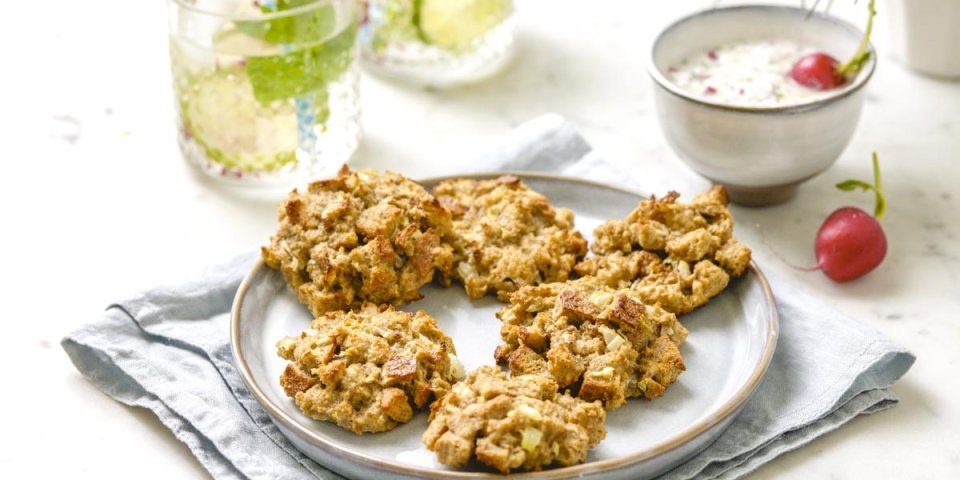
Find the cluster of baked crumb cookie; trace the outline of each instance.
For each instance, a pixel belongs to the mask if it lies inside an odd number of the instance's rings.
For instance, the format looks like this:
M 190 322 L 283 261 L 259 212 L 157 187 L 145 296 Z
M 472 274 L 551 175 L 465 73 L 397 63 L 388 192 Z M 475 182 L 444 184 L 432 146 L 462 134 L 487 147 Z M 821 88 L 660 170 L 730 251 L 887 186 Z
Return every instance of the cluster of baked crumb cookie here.
M 587 241 L 574 228 L 573 213 L 555 206 L 511 175 L 489 180 L 456 179 L 440 183 L 431 194 L 420 185 L 397 174 L 344 168 L 336 178 L 312 183 L 305 192 L 293 191 L 279 209 L 280 228 L 263 251 L 264 262 L 281 272 L 290 287 L 316 318 L 305 332 L 279 341 L 277 353 L 289 362 L 279 381 L 286 392 L 309 417 L 331 422 L 357 433 L 386 431 L 410 420 L 416 410 L 430 406 L 430 421 L 422 440 L 444 465 L 463 467 L 473 459 L 503 472 L 579 464 L 605 436 L 605 410 L 617 408 L 633 397 L 656 398 L 686 369 L 679 348 L 688 333 L 676 318 L 713 298 L 748 267 L 751 251 L 732 237 L 733 223 L 722 186 L 697 196 L 689 203 L 678 202 L 676 193 L 642 202 L 623 220 L 610 220 L 596 229 L 589 259 Z M 507 368 L 484 366 L 467 374 L 457 357 L 453 341 L 426 312 L 411 314 L 393 307 L 423 298 L 418 289 L 432 281 L 462 283 L 471 299 L 494 293 L 505 305 L 498 313 L 503 343 L 493 353 L 497 363 Z

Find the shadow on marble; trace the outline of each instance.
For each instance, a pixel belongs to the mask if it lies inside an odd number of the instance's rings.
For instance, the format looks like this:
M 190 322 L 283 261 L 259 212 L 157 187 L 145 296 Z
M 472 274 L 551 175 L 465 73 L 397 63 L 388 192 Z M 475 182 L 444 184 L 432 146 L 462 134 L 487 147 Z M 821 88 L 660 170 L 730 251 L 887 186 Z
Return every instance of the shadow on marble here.
M 382 170 L 387 170 L 407 175 L 417 164 L 419 157 L 415 148 L 411 150 L 406 143 L 401 144 L 391 143 L 382 135 L 375 131 L 366 130 L 350 165 L 352 169 L 367 168 Z
M 267 213 L 274 216 L 277 206 L 294 187 L 279 187 L 275 188 L 250 186 L 231 185 L 217 180 L 185 163 L 184 168 L 189 170 L 191 179 L 202 186 L 201 191 L 211 193 L 235 206 L 249 210 L 250 215 L 257 215 Z

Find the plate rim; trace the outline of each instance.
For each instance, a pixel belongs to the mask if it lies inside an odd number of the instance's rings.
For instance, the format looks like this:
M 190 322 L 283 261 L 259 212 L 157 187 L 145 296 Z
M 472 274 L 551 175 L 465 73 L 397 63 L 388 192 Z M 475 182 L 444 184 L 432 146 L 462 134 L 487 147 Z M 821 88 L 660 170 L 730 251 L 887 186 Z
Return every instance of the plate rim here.
M 261 257 L 244 277 L 235 295 L 231 309 L 230 330 L 231 352 L 242 380 L 252 395 L 274 420 L 303 440 L 331 455 L 346 461 L 378 470 L 407 476 L 464 479 L 501 479 L 521 475 L 525 478 L 546 479 L 558 479 L 622 469 L 651 459 L 680 448 L 735 415 L 744 406 L 761 382 L 772 360 L 779 333 L 779 319 L 775 301 L 769 282 L 755 261 L 751 259 L 748 269 L 756 275 L 768 304 L 768 331 L 765 345 L 759 361 L 744 384 L 735 392 L 731 398 L 692 426 L 648 449 L 618 457 L 534 472 L 519 472 L 508 475 L 490 472 L 440 470 L 388 461 L 335 443 L 296 421 L 270 400 L 253 377 L 248 364 L 240 350 L 240 329 L 242 304 L 253 280 L 266 265 Z M 451 178 L 487 179 L 510 175 L 525 179 L 567 182 L 614 190 L 641 198 L 650 198 L 637 190 L 604 182 L 549 173 L 510 171 L 495 171 L 452 175 L 436 176 L 414 181 L 426 187 Z

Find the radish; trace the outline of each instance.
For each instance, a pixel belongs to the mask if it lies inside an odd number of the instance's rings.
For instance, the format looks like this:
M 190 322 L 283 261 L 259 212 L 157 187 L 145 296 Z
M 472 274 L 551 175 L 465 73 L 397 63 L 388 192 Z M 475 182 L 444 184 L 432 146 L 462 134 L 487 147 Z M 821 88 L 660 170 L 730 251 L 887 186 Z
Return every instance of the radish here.
M 818 90 L 829 90 L 840 86 L 846 83 L 846 77 L 838 72 L 838 68 L 839 62 L 828 54 L 818 52 L 804 56 L 794 64 L 790 72 L 791 79 L 804 86 Z
M 835 185 L 843 191 L 851 191 L 856 189 L 873 190 L 877 199 L 873 216 L 856 207 L 844 207 L 836 210 L 824 221 L 817 234 L 815 245 L 817 265 L 814 269 L 819 269 L 829 278 L 838 282 L 845 282 L 861 277 L 876 268 L 883 260 L 887 251 L 887 240 L 879 222 L 885 211 L 885 200 L 883 195 L 877 154 L 873 153 L 874 185 L 858 180 L 848 180 Z
M 849 61 L 841 65 L 836 59 L 826 53 L 818 52 L 804 56 L 796 62 L 789 73 L 790 77 L 797 83 L 806 87 L 818 90 L 829 90 L 841 86 L 858 73 L 870 58 L 870 54 L 867 50 L 873 26 L 873 20 L 876 14 L 875 5 L 875 0 L 870 0 L 868 7 L 869 14 L 864 36 L 853 56 Z

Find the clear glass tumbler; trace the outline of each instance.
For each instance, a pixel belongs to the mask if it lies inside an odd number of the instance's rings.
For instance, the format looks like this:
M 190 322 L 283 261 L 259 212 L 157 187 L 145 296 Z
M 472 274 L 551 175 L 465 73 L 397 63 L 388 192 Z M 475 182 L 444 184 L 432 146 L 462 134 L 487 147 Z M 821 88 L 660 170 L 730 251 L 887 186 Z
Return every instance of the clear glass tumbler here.
M 413 83 L 442 87 L 466 83 L 487 77 L 498 70 L 507 61 L 514 42 L 514 2 L 510 0 L 361 0 L 360 40 L 364 66 L 375 73 Z
M 360 139 L 357 66 L 357 0 L 169 0 L 170 52 L 181 150 L 185 158 L 207 174 L 228 182 L 245 185 L 285 186 L 314 177 L 331 175 L 350 159 Z

